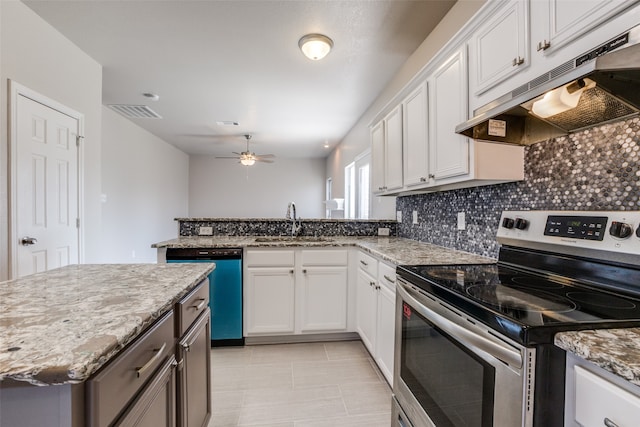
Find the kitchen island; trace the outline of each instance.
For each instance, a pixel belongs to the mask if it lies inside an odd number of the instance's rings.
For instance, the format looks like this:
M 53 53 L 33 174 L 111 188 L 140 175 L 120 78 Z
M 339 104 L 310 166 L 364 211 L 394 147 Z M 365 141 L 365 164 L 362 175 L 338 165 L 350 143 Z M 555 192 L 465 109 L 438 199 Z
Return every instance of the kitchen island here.
M 74 265 L 32 275 L 19 279 L 0 283 L 0 423 L 2 427 L 15 425 L 15 412 L 21 417 L 33 416 L 36 421 L 47 414 L 35 414 L 47 408 L 55 410 L 47 420 L 47 425 L 85 426 L 84 415 L 84 384 L 132 343 L 160 320 L 173 316 L 173 306 L 200 284 L 214 268 L 215 264 Z M 174 346 L 172 341 L 167 347 L 167 353 L 174 353 Z M 169 328 L 172 340 L 174 327 L 172 323 Z

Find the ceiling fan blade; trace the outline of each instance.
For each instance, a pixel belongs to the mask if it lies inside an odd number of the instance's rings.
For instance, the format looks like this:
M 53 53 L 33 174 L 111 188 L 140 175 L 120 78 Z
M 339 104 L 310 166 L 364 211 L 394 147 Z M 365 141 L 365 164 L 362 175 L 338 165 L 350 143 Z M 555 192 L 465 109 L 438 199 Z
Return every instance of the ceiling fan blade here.
M 214 158 L 221 159 L 239 159 L 239 157 L 235 156 L 217 156 Z
M 274 163 L 274 161 L 273 160 L 263 159 L 258 157 L 255 159 L 257 162 L 268 163 Z
M 275 158 L 275 155 L 271 154 L 258 154 L 260 155 L 256 155 L 256 157 L 267 158 Z

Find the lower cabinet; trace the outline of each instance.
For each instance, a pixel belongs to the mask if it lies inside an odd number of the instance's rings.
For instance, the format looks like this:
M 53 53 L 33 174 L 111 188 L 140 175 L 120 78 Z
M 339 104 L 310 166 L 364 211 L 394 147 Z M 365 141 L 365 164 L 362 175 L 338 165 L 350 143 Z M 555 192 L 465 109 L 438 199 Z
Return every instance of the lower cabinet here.
M 356 327 L 361 339 L 390 385 L 393 384 L 394 351 L 395 335 L 395 268 L 377 260 L 361 251 L 358 255 L 357 292 L 357 323 Z
M 270 336 L 320 333 L 343 332 L 347 330 L 348 312 L 348 250 L 326 248 L 316 249 L 248 249 L 245 258 L 244 314 L 245 315 L 245 336 Z
M 178 415 L 179 425 L 183 427 L 202 427 L 207 425 L 212 412 L 211 403 L 210 346 L 210 310 L 207 308 L 194 323 L 189 330 L 178 343 L 178 371 L 177 375 L 178 383 Z

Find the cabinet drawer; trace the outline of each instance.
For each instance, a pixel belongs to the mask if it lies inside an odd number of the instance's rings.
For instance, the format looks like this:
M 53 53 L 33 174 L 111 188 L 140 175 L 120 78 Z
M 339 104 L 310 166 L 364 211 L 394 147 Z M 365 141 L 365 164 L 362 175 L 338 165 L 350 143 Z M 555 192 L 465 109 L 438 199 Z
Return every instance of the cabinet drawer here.
M 302 250 L 302 266 L 340 266 L 347 265 L 348 257 L 346 250 Z
M 579 366 L 575 366 L 575 382 L 576 392 L 575 421 L 586 427 L 609 425 L 623 426 L 636 426 L 640 417 L 640 397 L 631 393 Z M 609 424 L 604 421 L 609 419 Z
M 166 361 L 167 357 L 175 353 L 174 326 L 174 316 L 172 310 L 157 321 L 154 325 L 111 361 L 96 375 L 87 381 L 88 420 L 90 426 L 103 427 L 109 425 L 136 395 L 154 374 L 158 367 Z
M 374 258 L 362 252 L 358 252 L 358 268 L 366 272 L 371 276 L 375 278 L 377 277 L 377 273 L 378 261 Z
M 258 250 L 247 251 L 245 261 L 248 267 L 273 267 L 278 266 L 293 267 L 295 263 L 295 252 L 292 250 L 285 250 L 281 251 L 277 250 L 266 250 L 262 251 Z
M 185 333 L 200 314 L 206 311 L 209 301 L 209 280 L 205 279 L 192 291 L 176 304 L 176 337 L 180 337 Z
M 380 262 L 378 266 L 378 283 L 384 285 L 391 290 L 395 292 L 396 282 L 396 271 L 395 267 L 393 267 L 387 264 Z

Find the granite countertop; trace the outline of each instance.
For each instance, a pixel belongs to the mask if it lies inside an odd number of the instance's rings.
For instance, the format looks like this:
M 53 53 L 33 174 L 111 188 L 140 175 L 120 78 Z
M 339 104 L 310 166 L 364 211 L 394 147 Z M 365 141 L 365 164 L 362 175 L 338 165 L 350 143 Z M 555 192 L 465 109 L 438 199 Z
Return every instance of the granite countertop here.
M 103 365 L 156 319 L 169 310 L 216 267 L 210 263 L 199 264 L 131 264 L 73 265 L 0 283 L 0 381 L 8 379 L 27 382 L 36 385 L 46 385 L 82 382 Z
M 396 265 L 447 264 L 469 264 L 474 263 L 485 264 L 496 263 L 495 259 L 404 238 L 393 237 L 331 236 L 321 236 L 317 238 L 310 236 L 302 236 L 297 238 L 276 236 L 271 237 L 267 236 L 191 236 L 182 237 L 154 244 L 153 248 L 215 248 L 274 247 L 341 247 L 350 246 L 357 247 L 383 260 Z
M 623 378 L 636 385 L 640 385 L 640 328 L 627 328 L 625 329 L 610 329 L 574 331 L 564 332 L 556 334 L 554 341 L 555 345 L 601 367 L 602 368 Z

